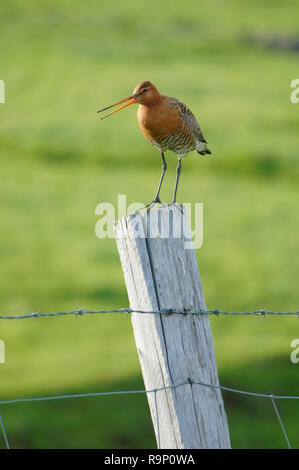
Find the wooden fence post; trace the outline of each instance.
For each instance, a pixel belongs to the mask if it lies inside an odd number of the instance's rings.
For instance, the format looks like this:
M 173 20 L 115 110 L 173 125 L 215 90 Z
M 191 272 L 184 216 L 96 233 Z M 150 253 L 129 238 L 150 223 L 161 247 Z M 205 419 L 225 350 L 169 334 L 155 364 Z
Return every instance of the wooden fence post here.
M 165 449 L 220 448 L 230 448 L 230 440 L 226 415 L 220 390 L 192 383 L 202 382 L 218 386 L 218 375 L 213 342 L 208 315 L 176 314 L 144 314 L 132 313 L 132 323 L 144 381 L 147 390 L 170 387 L 147 395 L 158 446 Z M 115 233 L 129 298 L 131 308 L 135 310 L 155 311 L 174 308 L 177 312 L 206 310 L 204 297 L 194 249 L 186 249 L 186 242 L 190 243 L 191 235 L 185 212 L 183 216 L 179 206 L 169 206 L 143 214 L 138 213 L 119 220 L 115 226 Z

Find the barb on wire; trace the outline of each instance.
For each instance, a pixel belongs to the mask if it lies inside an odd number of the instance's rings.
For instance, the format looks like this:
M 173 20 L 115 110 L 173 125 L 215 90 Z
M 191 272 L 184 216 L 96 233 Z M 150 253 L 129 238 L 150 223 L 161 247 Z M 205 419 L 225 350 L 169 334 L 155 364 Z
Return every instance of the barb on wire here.
M 158 448 L 160 448 L 160 437 L 157 392 L 164 391 L 188 384 L 192 387 L 192 384 L 230 392 L 249 396 L 260 397 L 271 399 L 275 412 L 287 444 L 290 449 L 291 447 L 290 442 L 277 407 L 275 400 L 282 399 L 299 399 L 299 396 L 278 395 L 240 390 L 216 384 L 210 384 L 189 379 L 180 383 L 154 389 L 150 390 L 124 390 L 101 392 L 82 393 L 39 397 L 20 398 L 0 400 L 0 405 L 5 405 L 15 403 L 19 403 L 65 399 L 105 396 L 110 395 L 139 394 L 145 394 L 154 393 L 156 419 L 157 423 L 157 434 Z M 253 311 L 240 311 L 242 312 L 220 310 L 216 309 L 212 310 L 200 310 L 196 311 L 186 310 L 180 311 L 172 308 L 157 310 L 139 310 L 128 307 L 118 309 L 100 310 L 92 310 L 81 308 L 69 311 L 53 312 L 36 312 L 17 315 L 0 315 L 0 319 L 11 320 L 19 320 L 33 318 L 65 316 L 74 316 L 77 318 L 86 315 L 117 314 L 133 314 L 174 315 L 217 315 L 237 315 L 242 316 L 247 315 L 264 316 L 268 315 L 293 316 L 299 317 L 299 311 L 272 311 L 264 309 Z M 0 413 L 0 427 L 2 431 L 7 449 L 10 448 L 7 436 L 2 418 Z
M 196 311 L 186 310 L 181 311 L 172 308 L 157 310 L 143 310 L 133 309 L 129 307 L 123 307 L 125 308 L 113 309 L 108 309 L 92 310 L 81 308 L 69 311 L 53 312 L 35 312 L 16 315 L 0 314 L 0 319 L 5 320 L 20 320 L 32 318 L 37 319 L 37 318 L 48 317 L 70 316 L 83 317 L 84 315 L 119 314 L 123 314 L 127 315 L 132 313 L 136 314 L 171 315 L 183 315 L 185 316 L 189 314 L 194 315 L 233 315 L 244 316 L 248 315 L 261 316 L 271 315 L 286 316 L 295 316 L 299 317 L 299 311 L 273 311 L 262 309 L 254 311 L 228 311 L 216 309 L 212 310 L 200 310 Z

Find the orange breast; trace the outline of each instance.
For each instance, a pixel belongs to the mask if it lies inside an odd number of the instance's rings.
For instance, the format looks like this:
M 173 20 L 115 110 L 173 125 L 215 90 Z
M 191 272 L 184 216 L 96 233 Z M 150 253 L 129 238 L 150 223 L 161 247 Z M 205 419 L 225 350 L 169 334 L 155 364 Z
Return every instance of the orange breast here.
M 164 141 L 166 137 L 174 133 L 179 126 L 180 120 L 179 112 L 176 108 L 169 106 L 164 99 L 162 102 L 151 107 L 140 105 L 137 113 L 137 117 L 140 128 L 145 137 L 152 143 L 160 144 Z

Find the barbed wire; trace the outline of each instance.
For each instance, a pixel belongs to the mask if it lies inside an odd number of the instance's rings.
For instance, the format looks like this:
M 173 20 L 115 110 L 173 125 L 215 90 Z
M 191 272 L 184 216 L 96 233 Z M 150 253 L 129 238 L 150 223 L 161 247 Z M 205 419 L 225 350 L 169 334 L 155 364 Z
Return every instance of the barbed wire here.
M 228 311 L 216 309 L 212 310 L 204 310 L 192 311 L 187 309 L 185 310 L 179 310 L 172 308 L 157 310 L 145 310 L 133 309 L 129 307 L 123 307 L 125 308 L 113 309 L 109 309 L 91 310 L 83 308 L 76 309 L 76 310 L 56 312 L 42 312 L 38 311 L 30 313 L 16 315 L 4 314 L 0 314 L 0 320 L 20 320 L 32 318 L 52 317 L 63 316 L 71 316 L 82 317 L 86 315 L 117 314 L 123 314 L 128 315 L 134 313 L 138 314 L 169 315 L 183 315 L 185 316 L 189 314 L 194 315 L 213 315 L 217 316 L 222 315 L 229 315 L 244 316 L 248 315 L 261 316 L 270 316 L 274 315 L 281 316 L 297 316 L 299 319 L 299 311 L 274 311 L 263 309 L 252 311 Z
M 5 400 L 0 400 L 0 405 L 6 405 L 15 403 L 19 403 L 79 398 L 96 397 L 112 395 L 147 394 L 154 393 L 157 425 L 157 436 L 158 448 L 160 448 L 160 434 L 158 410 L 157 397 L 157 392 L 166 391 L 184 385 L 197 385 L 239 394 L 270 399 L 288 447 L 291 448 L 290 442 L 275 400 L 286 399 L 299 399 L 299 396 L 269 394 L 236 389 L 217 384 L 210 384 L 189 379 L 180 383 L 148 390 L 121 390 L 102 392 L 95 392 L 72 394 L 38 397 L 18 398 Z M 108 309 L 92 310 L 81 308 L 69 311 L 53 312 L 36 312 L 17 315 L 7 315 L 1 314 L 0 319 L 11 320 L 20 320 L 34 318 L 65 316 L 71 316 L 82 317 L 86 315 L 123 314 L 127 315 L 131 314 L 174 315 L 218 315 L 237 315 L 241 316 L 248 315 L 263 316 L 270 315 L 299 316 L 299 311 L 272 311 L 264 309 L 253 311 L 228 311 L 216 309 L 212 310 L 204 310 L 192 311 L 187 309 L 179 310 L 173 308 L 156 310 L 141 310 L 125 307 L 118 309 Z M 9 450 L 10 446 L 2 417 L 0 413 L 0 425 L 6 446 Z
M 7 405 L 17 403 L 37 402 L 54 400 L 82 398 L 106 396 L 119 395 L 142 394 L 149 394 L 154 393 L 155 397 L 155 403 L 157 426 L 157 434 L 158 448 L 160 448 L 160 436 L 159 421 L 157 401 L 157 392 L 165 391 L 185 385 L 195 385 L 207 387 L 216 390 L 218 389 L 233 393 L 270 399 L 273 405 L 275 413 L 287 444 L 288 448 L 292 448 L 275 400 L 288 399 L 294 399 L 298 400 L 299 396 L 291 395 L 283 395 L 255 392 L 238 389 L 217 384 L 210 384 L 205 382 L 193 380 L 189 378 L 182 382 L 167 386 L 154 388 L 148 390 L 144 389 L 134 390 L 122 390 L 98 392 L 81 393 L 49 396 L 37 397 L 20 398 L 4 400 L 0 400 L 0 405 Z M 11 448 L 10 447 L 2 418 L 0 414 L 0 424 L 6 445 L 7 448 Z

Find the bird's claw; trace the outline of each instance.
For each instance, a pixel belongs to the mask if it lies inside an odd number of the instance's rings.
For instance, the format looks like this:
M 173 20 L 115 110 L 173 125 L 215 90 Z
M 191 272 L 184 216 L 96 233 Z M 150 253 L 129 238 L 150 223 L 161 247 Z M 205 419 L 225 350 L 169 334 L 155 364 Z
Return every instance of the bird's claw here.
M 184 208 L 183 204 L 180 204 L 173 200 L 171 203 L 167 204 L 168 207 L 174 206 L 179 208 L 182 214 L 184 214 Z
M 159 197 L 155 197 L 154 200 L 153 200 L 149 203 L 145 205 L 145 206 L 141 208 L 141 210 L 146 209 L 147 211 L 147 212 L 151 210 L 156 204 L 160 204 L 164 206 L 167 206 L 167 204 L 163 203 L 160 199 Z
M 166 206 L 166 204 L 162 202 L 161 202 L 160 198 L 155 198 L 155 199 L 145 206 L 145 207 L 147 211 L 147 212 L 151 210 L 156 204 L 159 204 L 163 206 Z
M 142 211 L 142 210 L 146 209 L 146 212 L 148 212 L 157 204 L 159 204 L 164 207 L 169 207 L 174 206 L 180 209 L 181 213 L 184 214 L 184 207 L 183 205 L 176 202 L 177 201 L 173 201 L 170 203 L 165 203 L 160 200 L 160 198 L 156 198 L 150 202 L 137 211 L 136 212 Z

